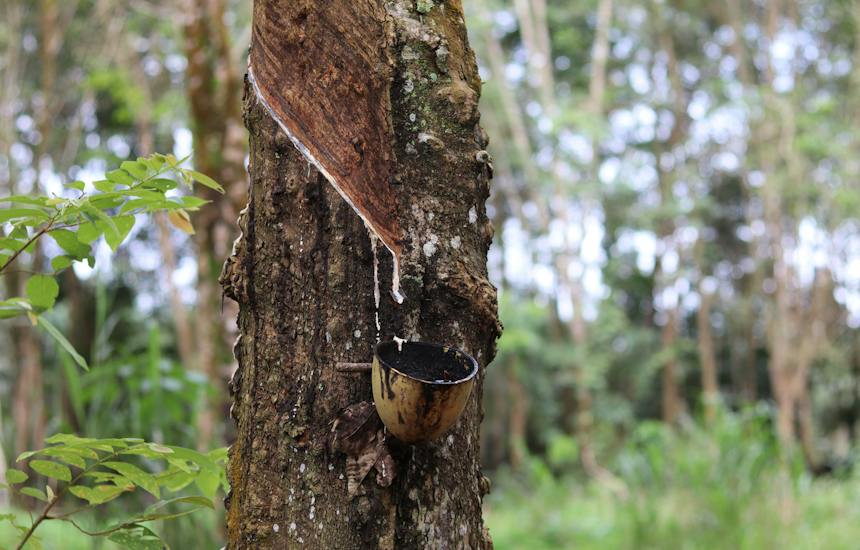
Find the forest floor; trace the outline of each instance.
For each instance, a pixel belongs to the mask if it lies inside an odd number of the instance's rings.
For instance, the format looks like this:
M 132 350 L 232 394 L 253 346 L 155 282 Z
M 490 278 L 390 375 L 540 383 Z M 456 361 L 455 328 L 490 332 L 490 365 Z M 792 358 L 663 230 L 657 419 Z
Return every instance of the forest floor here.
M 730 483 L 692 486 L 670 485 L 632 488 L 630 498 L 620 499 L 598 485 L 546 479 L 535 484 L 533 475 L 528 487 L 509 473 L 494 478 L 494 491 L 485 502 L 485 516 L 496 550 L 636 549 L 689 550 L 774 550 L 788 548 L 795 550 L 844 550 L 860 548 L 860 478 L 811 478 L 805 475 L 793 482 L 779 475 L 762 476 L 749 487 L 732 487 Z

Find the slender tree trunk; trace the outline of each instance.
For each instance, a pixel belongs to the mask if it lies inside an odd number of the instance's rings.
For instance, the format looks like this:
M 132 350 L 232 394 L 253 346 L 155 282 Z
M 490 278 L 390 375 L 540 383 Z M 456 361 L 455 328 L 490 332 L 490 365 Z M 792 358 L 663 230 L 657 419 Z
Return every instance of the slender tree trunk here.
M 710 317 L 713 298 L 712 292 L 700 286 L 700 304 L 697 315 L 698 349 L 701 366 L 701 373 L 704 415 L 706 422 L 711 423 L 715 417 L 719 402 L 719 390 L 717 376 L 717 368 Z
M 244 150 L 239 105 L 240 80 L 232 57 L 228 33 L 224 23 L 225 9 L 223 0 L 183 0 L 186 20 L 184 29 L 188 87 L 194 146 L 194 162 L 197 169 L 207 174 L 223 185 L 227 191 L 226 196 L 207 189 L 203 193 L 211 202 L 203 207 L 196 217 L 194 241 L 197 255 L 197 309 L 194 330 L 195 368 L 204 373 L 216 389 L 214 395 L 206 397 L 197 419 L 198 448 L 208 449 L 214 442 L 224 399 L 221 389 L 228 374 L 228 336 L 221 312 L 223 305 L 217 283 L 220 267 L 230 251 L 230 244 L 235 236 L 232 225 L 245 198 Z
M 23 322 L 17 328 L 16 343 L 19 374 L 13 399 L 15 412 L 16 438 L 16 452 L 20 453 L 31 448 L 42 445 L 45 434 L 45 423 L 42 355 L 38 336 L 33 326 Z M 38 116 L 37 124 L 42 138 L 35 149 L 34 163 L 38 176 L 37 185 L 41 186 L 43 178 L 41 163 L 47 154 L 50 137 L 56 135 L 52 127 L 55 110 L 57 59 L 62 35 L 57 23 L 58 7 L 56 0 L 39 0 L 39 24 L 40 38 L 39 43 L 40 83 L 43 104 Z M 31 255 L 31 271 L 40 272 L 43 258 L 41 243 L 37 242 Z M 10 284 L 17 285 L 17 296 L 24 295 L 25 277 L 9 274 Z
M 674 121 L 670 135 L 664 143 L 659 143 L 654 155 L 658 160 L 664 153 L 684 155 L 684 159 L 676 162 L 682 166 L 686 161 L 686 156 L 681 150 L 688 134 L 689 118 L 688 110 L 689 98 L 682 82 L 675 42 L 672 14 L 662 5 L 655 3 L 651 5 L 651 14 L 654 19 L 657 43 L 666 56 L 666 66 L 671 88 L 670 100 Z M 676 304 L 665 304 L 664 309 L 666 320 L 661 331 L 661 343 L 666 356 L 662 374 L 662 415 L 664 421 L 671 424 L 675 422 L 683 407 L 677 372 L 677 362 L 675 346 L 679 329 L 680 307 Z M 665 207 L 673 203 L 677 168 L 665 169 L 657 162 L 659 192 L 661 205 Z M 680 268 L 683 251 L 673 238 L 676 224 L 673 218 L 665 216 L 657 222 L 657 235 L 664 248 L 664 253 L 674 248 L 679 258 L 678 263 Z M 655 269 L 655 285 L 654 294 L 656 303 L 658 294 L 663 292 L 673 283 L 676 276 L 665 271 L 663 261 L 658 259 Z
M 678 308 L 674 307 L 666 311 L 667 318 L 661 332 L 661 344 L 664 351 L 668 354 L 663 366 L 662 375 L 662 383 L 661 404 L 663 421 L 670 425 L 675 423 L 682 408 L 679 387 L 677 377 L 677 362 L 674 350 L 678 329 Z
M 523 465 L 526 454 L 526 436 L 528 413 L 528 395 L 513 365 L 508 365 L 508 391 L 510 395 L 510 461 L 511 467 L 515 469 Z
M 486 278 L 486 252 L 493 232 L 485 214 L 489 172 L 479 153 L 487 146 L 478 125 L 477 101 L 480 84 L 473 55 L 467 44 L 461 4 L 456 0 L 435 5 L 403 1 L 354 4 L 344 0 L 328 4 L 255 0 L 252 50 L 277 43 L 302 49 L 293 41 L 304 24 L 314 25 L 322 12 L 337 25 L 334 14 L 368 10 L 368 29 L 342 28 L 375 42 L 394 65 L 390 93 L 395 160 L 393 182 L 375 182 L 397 198 L 397 220 L 404 233 L 401 261 L 404 302 L 398 305 L 384 292 L 379 306 L 380 332 L 375 327 L 374 254 L 367 230 L 353 210 L 284 135 L 259 100 L 250 84 L 246 85 L 245 114 L 251 137 L 251 189 L 249 206 L 239 221 L 243 234 L 223 274 L 225 292 L 239 301 L 240 338 L 234 349 L 240 365 L 231 383 L 238 434 L 228 469 L 232 490 L 228 500 L 228 548 L 392 548 L 492 548 L 481 518 L 481 498 L 488 486 L 479 469 L 478 434 L 483 369 L 492 358 L 498 329 L 494 290 Z M 392 444 L 397 473 L 392 485 L 382 489 L 370 474 L 355 497 L 348 496 L 344 457 L 327 447 L 332 422 L 343 407 L 370 397 L 370 382 L 364 375 L 342 376 L 334 371 L 336 361 L 368 361 L 375 341 L 395 336 L 454 344 L 475 356 L 483 368 L 463 416 L 451 432 L 439 440 L 412 446 Z M 311 55 L 339 58 L 338 63 L 368 63 L 337 43 L 315 43 Z M 382 247 L 377 249 L 381 289 L 390 286 L 391 261 Z M 347 126 L 351 107 L 344 95 L 335 105 Z M 382 80 L 388 69 L 371 63 L 370 72 Z M 303 59 L 290 57 L 301 70 Z M 320 82 L 310 82 L 321 94 Z
M 700 302 L 696 317 L 697 323 L 698 351 L 701 373 L 703 410 L 706 423 L 712 423 L 715 417 L 719 403 L 719 391 L 716 360 L 711 322 L 711 311 L 713 303 L 715 288 L 708 288 L 708 283 L 712 280 L 705 276 L 706 269 L 705 242 L 701 236 L 694 247 L 694 255 L 700 277 L 698 285 Z

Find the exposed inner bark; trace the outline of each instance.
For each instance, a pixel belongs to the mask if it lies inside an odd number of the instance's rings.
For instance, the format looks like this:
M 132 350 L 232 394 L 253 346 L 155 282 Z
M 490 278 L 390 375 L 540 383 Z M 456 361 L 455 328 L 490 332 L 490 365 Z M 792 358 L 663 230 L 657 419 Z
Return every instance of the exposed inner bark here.
M 379 284 L 389 284 L 390 257 L 375 258 L 366 228 L 359 217 L 292 144 L 246 83 L 245 114 L 251 137 L 251 189 L 249 206 L 239 220 L 243 234 L 223 274 L 224 291 L 240 303 L 240 336 L 235 349 L 240 366 L 231 384 L 239 436 L 231 451 L 229 474 L 233 489 L 227 503 L 229 548 L 491 548 L 481 517 L 481 498 L 489 486 L 479 469 L 478 436 L 483 369 L 492 358 L 499 329 L 494 289 L 486 277 L 486 253 L 493 232 L 483 207 L 489 191 L 485 135 L 478 124 L 477 102 L 480 86 L 473 55 L 467 44 L 460 2 L 448 1 L 419 16 L 411 1 L 389 2 L 377 24 L 386 31 L 386 57 L 396 61 L 385 93 L 390 96 L 395 163 L 384 193 L 396 198 L 396 220 L 402 232 L 402 280 L 407 300 L 400 306 L 387 297 L 375 297 L 375 261 L 380 262 Z M 391 487 L 381 488 L 372 475 L 366 476 L 354 499 L 347 494 L 346 458 L 328 447 L 332 421 L 345 406 L 372 398 L 367 375 L 338 375 L 336 362 L 369 362 L 375 341 L 396 337 L 444 343 L 462 349 L 477 359 L 481 368 L 464 414 L 449 434 L 437 441 L 411 446 L 393 443 L 390 448 L 398 470 Z M 260 20 L 295 11 L 291 2 L 256 0 L 252 60 L 262 33 L 284 33 L 287 21 Z M 331 107 L 350 114 L 361 107 L 346 93 Z M 327 3 L 334 17 L 348 2 Z M 322 8 L 308 7 L 308 20 Z
M 389 87 L 391 70 L 387 56 L 384 10 L 374 2 L 296 2 L 254 2 L 253 46 L 249 61 L 249 76 L 256 93 L 293 142 L 339 191 L 395 255 L 399 254 L 400 240 L 394 195 L 388 190 L 393 161 Z

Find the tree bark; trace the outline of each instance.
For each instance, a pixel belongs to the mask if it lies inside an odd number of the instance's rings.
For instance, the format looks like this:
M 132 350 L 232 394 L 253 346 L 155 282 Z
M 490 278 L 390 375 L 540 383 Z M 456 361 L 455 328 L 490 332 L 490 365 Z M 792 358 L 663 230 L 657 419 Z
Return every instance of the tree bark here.
M 697 315 L 698 349 L 701 367 L 702 394 L 704 415 L 706 422 L 711 423 L 715 418 L 719 403 L 719 391 L 717 375 L 717 368 L 710 317 L 713 298 L 712 292 L 700 286 L 700 304 Z
M 194 240 L 197 258 L 197 313 L 194 327 L 195 365 L 186 365 L 202 372 L 217 390 L 212 396 L 207 395 L 197 418 L 198 448 L 208 450 L 214 443 L 225 396 L 222 389 L 230 371 L 228 332 L 223 319 L 233 317 L 228 313 L 223 314 L 224 306 L 217 284 L 220 266 L 229 253 L 230 244 L 236 236 L 233 222 L 245 198 L 244 149 L 239 105 L 241 80 L 232 57 L 228 33 L 225 24 L 225 6 L 223 0 L 182 0 L 186 18 L 184 27 L 185 51 L 188 64 L 186 72 L 193 138 L 195 167 L 223 185 L 227 193 L 223 195 L 207 188 L 200 193 L 211 202 L 203 206 L 195 218 Z
M 704 275 L 706 268 L 705 243 L 701 236 L 694 247 L 694 255 L 699 274 L 698 291 L 700 302 L 696 317 L 698 352 L 700 363 L 701 375 L 703 411 L 706 423 L 711 424 L 716 416 L 720 398 L 718 380 L 718 370 L 711 321 L 711 312 L 713 304 L 715 288 L 708 288 L 709 277 Z
M 240 302 L 240 336 L 234 349 L 240 365 L 231 383 L 238 430 L 228 469 L 232 490 L 227 500 L 228 548 L 467 548 L 484 549 L 492 546 L 481 519 L 481 498 L 489 487 L 479 468 L 478 435 L 483 369 L 492 360 L 498 329 L 495 290 L 487 280 L 486 253 L 493 233 L 484 208 L 490 174 L 485 154 L 486 138 L 478 124 L 477 102 L 480 84 L 473 55 L 467 43 L 461 3 L 455 0 L 438 5 L 401 1 L 357 5 L 344 0 L 327 4 L 255 0 L 253 48 L 288 38 L 267 33 L 294 32 L 296 26 L 323 16 L 333 19 L 339 11 L 371 9 L 375 24 L 384 26 L 385 52 L 393 66 L 390 93 L 394 155 L 392 181 L 374 182 L 396 196 L 398 225 L 403 231 L 401 264 L 404 301 L 400 306 L 383 291 L 378 312 L 381 329 L 376 332 L 375 262 L 381 290 L 391 287 L 392 260 L 382 247 L 376 250 L 360 218 L 289 140 L 246 82 L 245 115 L 251 143 L 249 205 L 240 218 L 241 237 L 222 275 L 225 293 Z M 344 456 L 328 448 L 331 424 L 343 407 L 370 398 L 370 382 L 363 374 L 337 375 L 334 363 L 369 361 L 375 342 L 395 336 L 456 345 L 474 356 L 482 367 L 465 412 L 452 431 L 436 441 L 410 446 L 391 442 L 397 473 L 392 485 L 384 489 L 369 475 L 354 498 L 348 495 Z M 328 56 L 337 44 L 315 44 L 316 55 Z M 366 33 L 369 41 L 380 29 L 343 28 L 341 32 Z M 347 125 L 351 106 L 343 100 L 338 104 Z M 318 93 L 327 93 L 323 82 L 310 82 Z M 295 58 L 296 71 L 308 60 Z M 279 22 L 262 20 L 275 13 Z
M 677 421 L 679 415 L 682 411 L 682 404 L 677 376 L 677 363 L 675 347 L 678 329 L 678 319 L 679 311 L 676 305 L 666 311 L 666 320 L 661 330 L 661 343 L 663 351 L 667 353 L 663 366 L 661 379 L 662 383 L 661 402 L 662 418 L 665 423 L 672 425 Z

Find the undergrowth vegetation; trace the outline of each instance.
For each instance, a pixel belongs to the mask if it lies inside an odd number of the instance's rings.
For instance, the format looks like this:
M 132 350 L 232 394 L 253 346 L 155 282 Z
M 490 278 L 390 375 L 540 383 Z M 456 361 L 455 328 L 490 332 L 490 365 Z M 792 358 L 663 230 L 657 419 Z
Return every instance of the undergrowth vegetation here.
M 601 483 L 558 473 L 557 460 L 576 458 L 567 456 L 544 459 L 529 457 L 518 471 L 498 471 L 494 478 L 494 488 L 485 505 L 485 516 L 497 550 L 610 549 L 841 549 L 857 548 L 860 532 L 860 479 L 847 471 L 836 471 L 827 476 L 813 477 L 804 468 L 800 457 L 783 458 L 773 437 L 768 410 L 761 408 L 739 413 L 723 413 L 711 428 L 691 424 L 675 432 L 654 421 L 639 425 L 612 462 L 613 471 L 623 480 L 626 494 L 617 494 Z

